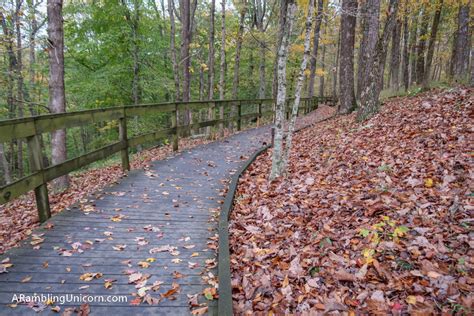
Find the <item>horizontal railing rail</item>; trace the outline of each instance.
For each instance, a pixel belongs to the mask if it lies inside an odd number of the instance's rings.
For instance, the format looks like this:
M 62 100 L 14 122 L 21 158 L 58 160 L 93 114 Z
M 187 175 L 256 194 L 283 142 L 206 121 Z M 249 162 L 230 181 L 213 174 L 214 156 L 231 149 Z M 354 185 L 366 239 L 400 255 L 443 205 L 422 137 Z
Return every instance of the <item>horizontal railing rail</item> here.
M 157 103 L 113 107 L 54 114 L 50 114 L 0 121 L 0 143 L 26 138 L 28 146 L 28 152 L 31 174 L 6 185 L 0 188 L 0 205 L 8 202 L 30 191 L 34 190 L 40 221 L 43 222 L 51 216 L 49 203 L 48 192 L 46 184 L 50 181 L 117 153 L 121 151 L 121 164 L 124 171 L 130 170 L 129 157 L 129 148 L 162 139 L 172 138 L 173 151 L 178 151 L 178 141 L 180 136 L 189 135 L 189 130 L 212 126 L 218 126 L 222 128 L 224 123 L 235 123 L 236 130 L 241 130 L 242 121 L 255 120 L 258 127 L 261 123 L 262 118 L 274 113 L 273 99 L 247 99 L 245 100 L 223 100 Z M 70 159 L 55 165 L 44 167 L 43 162 L 43 148 L 39 138 L 40 134 L 107 121 L 119 121 L 119 139 L 113 143 L 75 158 Z M 171 127 L 152 131 L 131 137 L 127 133 L 127 119 L 146 116 L 161 113 L 170 113 Z M 185 111 L 193 111 L 212 108 L 212 116 L 208 120 L 195 123 L 178 124 L 179 114 Z M 301 98 L 300 113 L 305 114 L 317 108 L 319 102 L 336 102 L 329 97 Z M 227 118 L 224 117 L 224 109 L 229 106 L 237 111 Z M 242 109 L 246 106 L 255 106 L 257 111 L 243 114 Z M 271 105 L 271 110 L 262 111 L 263 105 Z M 286 112 L 288 118 L 291 110 L 288 105 Z M 288 99 L 287 104 L 292 100 Z

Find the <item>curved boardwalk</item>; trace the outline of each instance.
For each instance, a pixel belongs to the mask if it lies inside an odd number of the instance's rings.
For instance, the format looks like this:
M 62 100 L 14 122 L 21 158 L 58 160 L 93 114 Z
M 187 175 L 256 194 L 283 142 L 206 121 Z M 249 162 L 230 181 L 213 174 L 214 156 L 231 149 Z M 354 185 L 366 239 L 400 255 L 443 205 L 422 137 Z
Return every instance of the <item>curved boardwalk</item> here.
M 217 274 L 216 263 L 218 210 L 224 198 L 222 192 L 231 174 L 237 170 L 247 157 L 269 140 L 269 128 L 260 128 L 239 133 L 222 141 L 207 144 L 167 159 L 153 163 L 149 170 L 132 172 L 120 182 L 95 197 L 94 201 L 58 214 L 32 233 L 39 236 L 25 241 L 21 247 L 9 251 L 0 258 L 13 264 L 6 273 L 0 274 L 0 315 L 36 314 L 33 308 L 43 308 L 39 306 L 20 304 L 14 308 L 9 306 L 14 295 L 49 294 L 101 295 L 98 302 L 91 302 L 88 307 L 92 315 L 190 315 L 189 295 L 199 294 L 199 303 L 206 302 L 209 307 L 209 314 L 216 314 L 216 299 L 208 301 L 202 295 L 204 289 L 211 288 Z M 57 305 L 61 308 L 60 314 L 72 307 L 80 308 L 81 303 L 67 302 L 63 305 L 54 304 L 45 308 L 39 315 L 57 314 L 50 309 Z M 128 301 L 120 303 L 99 302 L 109 295 L 125 295 Z M 135 307 L 133 293 L 137 293 L 141 287 L 140 295 L 150 295 L 147 299 L 154 305 L 143 302 Z M 36 240 L 40 249 L 35 248 Z

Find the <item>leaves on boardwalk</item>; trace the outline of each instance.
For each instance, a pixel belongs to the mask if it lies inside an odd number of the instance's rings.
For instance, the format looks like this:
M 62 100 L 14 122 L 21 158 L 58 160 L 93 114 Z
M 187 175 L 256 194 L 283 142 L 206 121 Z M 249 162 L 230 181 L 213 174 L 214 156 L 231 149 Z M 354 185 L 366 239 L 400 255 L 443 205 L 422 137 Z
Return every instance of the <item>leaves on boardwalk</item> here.
M 241 180 L 231 224 L 231 261 L 235 313 L 260 312 L 277 314 L 313 312 L 360 314 L 472 314 L 473 298 L 474 236 L 472 232 L 473 192 L 473 144 L 472 140 L 473 90 L 458 89 L 390 100 L 379 115 L 362 124 L 355 123 L 353 116 L 338 117 L 296 134 L 289 169 L 289 177 L 269 184 L 267 180 L 271 163 L 269 154 L 259 157 Z

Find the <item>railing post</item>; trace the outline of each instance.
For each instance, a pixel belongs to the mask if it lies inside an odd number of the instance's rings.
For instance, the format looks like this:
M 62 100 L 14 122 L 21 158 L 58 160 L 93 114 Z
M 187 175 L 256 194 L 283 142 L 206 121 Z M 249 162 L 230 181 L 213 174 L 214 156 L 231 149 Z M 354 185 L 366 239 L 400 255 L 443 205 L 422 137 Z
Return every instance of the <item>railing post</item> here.
M 237 126 L 237 130 L 240 131 L 241 131 L 241 117 L 242 105 L 240 100 L 238 106 L 238 111 Z
M 209 121 L 215 120 L 215 103 L 214 101 L 210 101 L 208 104 L 208 116 L 207 116 Z M 206 129 L 206 135 L 208 139 L 212 139 L 212 126 L 207 126 Z
M 223 100 L 220 100 L 219 111 L 219 119 L 222 121 L 219 124 L 219 133 L 220 137 L 223 137 L 224 135 L 224 121 L 223 123 L 224 117 L 224 104 Z
M 175 103 L 175 109 L 172 113 L 171 118 L 171 127 L 176 129 L 172 137 L 172 143 L 173 151 L 178 151 L 179 147 L 179 136 L 178 117 L 178 113 L 177 106 Z
M 124 147 L 121 150 L 121 160 L 122 168 L 123 172 L 130 171 L 130 167 L 128 151 L 128 146 L 127 127 L 127 123 L 126 110 L 124 106 L 123 113 L 123 117 L 119 119 L 119 136 L 120 140 Z
M 29 158 L 30 168 L 32 172 L 42 171 L 43 167 L 43 163 L 42 150 L 38 134 L 27 138 Z M 37 208 L 40 222 L 42 223 L 51 217 L 50 207 L 47 186 L 43 179 L 43 183 L 34 189 Z M 36 121 L 35 124 L 36 127 Z

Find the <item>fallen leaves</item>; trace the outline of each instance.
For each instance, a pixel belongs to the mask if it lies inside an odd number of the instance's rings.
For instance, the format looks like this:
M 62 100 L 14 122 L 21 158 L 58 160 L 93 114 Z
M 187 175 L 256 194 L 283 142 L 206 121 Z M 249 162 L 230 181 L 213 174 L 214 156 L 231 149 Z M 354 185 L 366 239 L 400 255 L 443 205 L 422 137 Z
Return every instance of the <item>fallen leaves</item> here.
M 232 281 L 235 313 L 296 314 L 314 310 L 354 314 L 452 314 L 454 310 L 468 311 L 472 305 L 474 254 L 472 228 L 473 197 L 472 192 L 472 130 L 473 90 L 454 89 L 433 92 L 410 98 L 393 99 L 387 102 L 380 113 L 367 122 L 358 125 L 353 115 L 334 118 L 297 133 L 294 138 L 294 149 L 291 153 L 287 178 L 268 183 L 266 179 L 271 166 L 271 152 L 261 155 L 240 180 L 230 224 Z M 428 101 L 429 109 L 422 108 L 420 103 Z
M 80 276 L 79 279 L 87 282 L 91 281 L 91 280 L 100 278 L 104 275 L 103 274 L 98 272 L 96 273 L 85 273 Z

